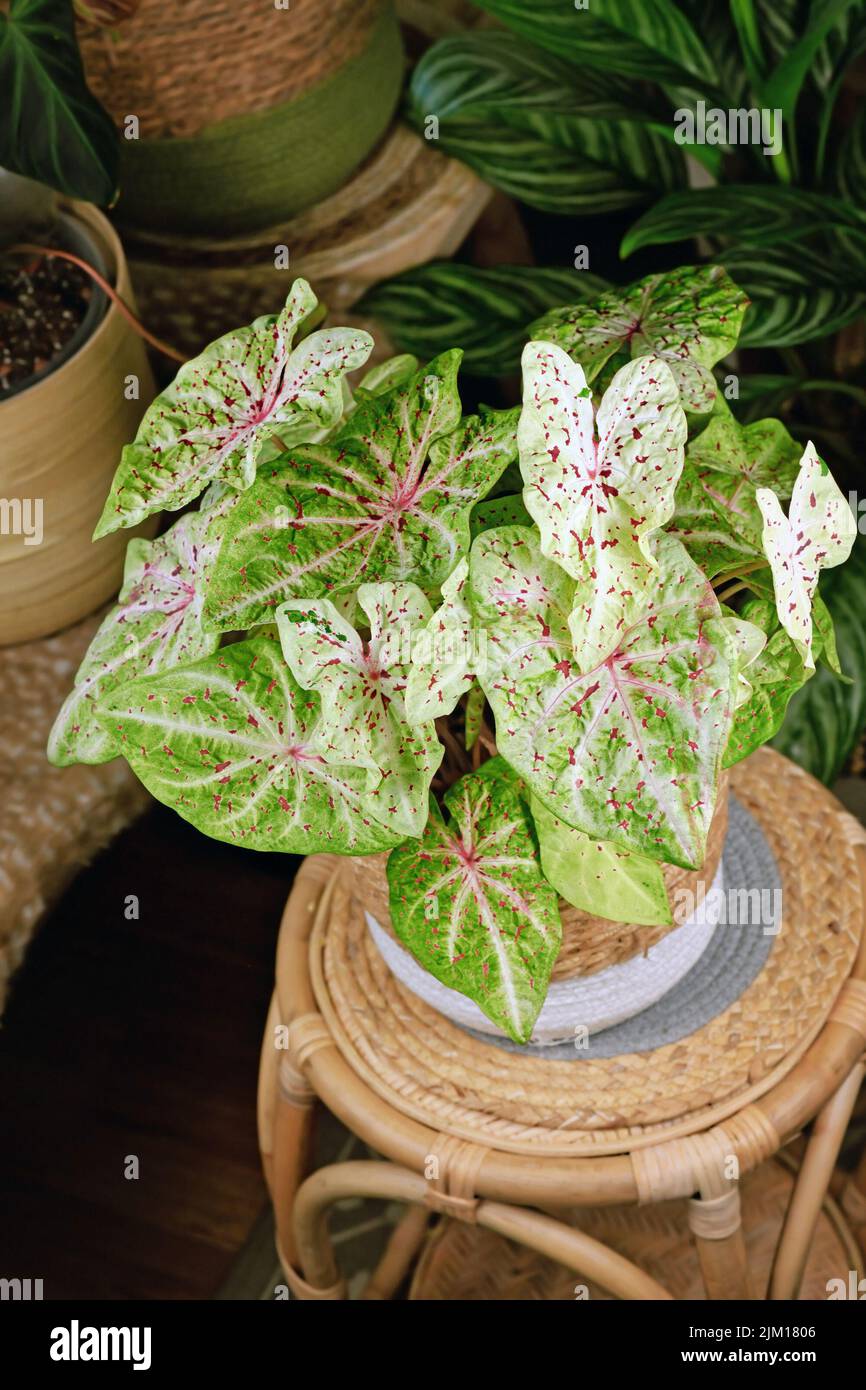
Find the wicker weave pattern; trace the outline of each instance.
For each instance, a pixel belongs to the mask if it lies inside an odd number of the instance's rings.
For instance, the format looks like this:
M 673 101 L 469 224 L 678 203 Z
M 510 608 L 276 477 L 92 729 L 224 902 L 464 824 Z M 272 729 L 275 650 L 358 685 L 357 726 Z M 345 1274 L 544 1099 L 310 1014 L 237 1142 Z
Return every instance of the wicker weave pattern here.
M 696 1131 L 728 1117 L 768 1090 L 788 1072 L 820 1031 L 853 964 L 861 932 L 861 903 L 854 848 L 847 835 L 847 821 L 826 789 L 771 750 L 762 750 L 733 772 L 732 789 L 761 825 L 776 857 L 783 885 L 783 923 L 763 971 L 732 1007 L 687 1038 L 646 1053 L 565 1062 L 509 1053 L 467 1035 L 400 986 L 388 972 L 344 883 L 337 883 L 328 929 L 311 943 L 311 968 L 318 1005 L 342 1053 L 366 1083 L 398 1110 L 444 1132 L 518 1154 L 618 1153 Z
M 111 30 L 81 26 L 79 39 L 89 87 L 119 123 L 131 112 L 139 117 L 141 138 L 189 137 L 229 117 L 265 110 L 300 96 L 362 51 L 384 6 L 383 0 L 294 0 L 283 10 L 272 4 L 242 4 L 235 0 L 187 0 L 181 5 L 165 4 L 163 0 L 143 0 L 136 15 Z
M 551 976 L 553 981 L 589 975 L 644 954 L 684 920 L 681 910 L 673 925 L 637 926 L 608 920 L 583 912 L 560 899 L 559 908 L 562 927 L 562 946 Z M 663 871 L 670 900 L 675 905 L 677 892 L 686 892 L 697 909 L 712 884 L 721 859 L 728 819 L 728 776 L 723 781 L 716 810 L 708 838 L 706 858 L 701 870 L 691 871 L 665 864 Z M 386 872 L 387 854 L 353 858 L 347 867 L 353 895 L 391 935 L 395 936 L 391 922 Z
M 580 1277 L 526 1248 L 483 1229 L 447 1221 L 432 1235 L 415 1273 L 409 1298 L 416 1300 L 574 1301 Z M 639 1265 L 679 1299 L 705 1299 L 696 1247 L 690 1235 L 684 1202 L 666 1202 L 647 1207 L 614 1207 L 582 1210 L 575 1225 Z M 750 1270 L 758 1297 L 765 1297 L 775 1246 L 793 1186 L 792 1175 L 779 1162 L 770 1162 L 744 1178 L 742 1185 L 744 1227 Z M 825 1207 L 819 1216 L 799 1297 L 804 1300 L 826 1301 L 828 1279 L 846 1277 L 856 1255 L 853 1239 L 832 1207 Z M 609 1299 L 611 1295 L 590 1282 L 585 1286 L 591 1299 Z

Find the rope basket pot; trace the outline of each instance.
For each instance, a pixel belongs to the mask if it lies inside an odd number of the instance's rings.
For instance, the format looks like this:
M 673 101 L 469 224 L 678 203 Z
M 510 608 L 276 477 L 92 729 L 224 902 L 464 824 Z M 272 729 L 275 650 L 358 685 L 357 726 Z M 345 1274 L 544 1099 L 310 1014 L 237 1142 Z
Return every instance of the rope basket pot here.
M 236 0 L 188 0 L 181 6 L 143 0 L 133 14 L 109 29 L 82 24 L 79 39 L 88 84 L 116 121 L 123 135 L 118 220 L 126 228 L 168 227 L 177 232 L 238 232 L 296 214 L 339 188 L 382 136 L 394 112 L 403 80 L 402 39 L 391 0 L 290 0 L 285 4 L 240 5 Z
M 672 924 L 640 926 L 616 922 L 583 912 L 560 898 L 559 907 L 562 930 L 562 945 L 551 975 L 551 983 L 590 975 L 627 962 L 639 955 L 644 955 L 677 928 L 687 928 L 686 914 L 675 912 Z M 699 910 L 718 873 L 728 824 L 728 778 L 726 774 L 722 780 L 716 808 L 708 837 L 706 858 L 702 867 L 693 871 L 670 865 L 663 865 L 663 874 L 671 903 L 687 902 Z M 392 941 L 397 941 L 391 921 L 386 867 L 388 854 L 350 858 L 346 864 L 354 896 Z
M 124 229 L 124 240 L 142 316 L 152 330 L 191 355 L 238 325 L 279 309 L 295 276 L 307 278 L 320 298 L 345 322 L 345 312 L 371 284 L 435 257 L 449 257 L 457 250 L 493 193 L 468 167 L 443 155 L 398 122 L 367 162 L 339 191 L 297 216 L 250 234 L 214 237 L 178 235 L 172 227 L 166 232 Z M 277 252 L 279 247 L 288 250 L 288 266 Z
M 655 1009 L 620 1027 L 630 1035 L 611 1049 L 605 1043 L 618 1029 L 592 1035 L 586 1047 L 525 1047 L 466 1031 L 404 986 L 387 966 L 369 930 L 351 878 L 353 861 L 325 855 L 311 861 L 327 884 L 309 939 L 309 965 L 315 1004 L 344 1059 L 365 1084 L 401 1114 L 455 1137 L 514 1153 L 563 1157 L 629 1152 L 724 1122 L 779 1083 L 808 1050 L 833 1010 L 841 1020 L 862 995 L 863 983 L 848 982 L 864 930 L 859 858 L 866 834 L 821 785 L 778 754 L 762 748 L 732 770 L 732 827 L 746 817 L 750 835 L 724 863 L 734 886 L 756 884 L 755 865 L 769 856 L 778 889 L 779 919 L 767 935 L 762 915 L 720 926 L 696 968 L 680 983 L 675 1013 L 663 999 L 657 1007 L 663 1016 L 650 1028 L 645 1022 Z

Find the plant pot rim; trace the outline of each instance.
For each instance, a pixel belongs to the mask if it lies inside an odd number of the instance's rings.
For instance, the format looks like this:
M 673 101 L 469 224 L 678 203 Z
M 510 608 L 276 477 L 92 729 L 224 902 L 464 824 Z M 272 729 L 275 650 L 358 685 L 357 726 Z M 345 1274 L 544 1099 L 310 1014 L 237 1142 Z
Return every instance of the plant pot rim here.
M 107 219 L 95 206 L 76 202 L 61 201 L 58 205 L 57 221 L 59 226 L 72 232 L 73 245 L 60 248 L 74 250 L 109 282 L 115 282 L 123 253 L 119 240 Z M 63 348 L 47 366 L 5 394 L 0 401 L 0 409 L 12 401 L 26 397 L 31 400 L 33 393 L 51 379 L 56 378 L 65 368 L 97 339 L 115 310 L 104 291 L 94 281 L 92 297 L 84 318 Z

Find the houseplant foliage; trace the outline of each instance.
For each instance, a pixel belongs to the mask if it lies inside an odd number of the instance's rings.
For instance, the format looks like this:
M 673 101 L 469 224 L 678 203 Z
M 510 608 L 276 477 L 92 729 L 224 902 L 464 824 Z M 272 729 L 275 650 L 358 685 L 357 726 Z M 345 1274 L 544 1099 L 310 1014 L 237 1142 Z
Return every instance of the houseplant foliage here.
M 736 0 L 727 5 L 705 5 L 693 0 L 597 0 L 581 9 L 552 0 L 477 0 L 504 28 L 451 35 L 434 44 L 414 70 L 407 99 L 407 117 L 425 135 L 436 117 L 438 147 L 472 165 L 485 179 L 538 209 L 587 216 L 633 207 L 639 215 L 620 248 L 625 256 L 643 247 L 701 236 L 753 300 L 740 338 L 742 346 L 796 347 L 825 339 L 863 313 L 866 296 L 863 263 L 866 216 L 863 106 L 849 125 L 840 116 L 845 73 L 866 48 L 866 7 L 861 0 Z M 701 101 L 704 111 L 779 111 L 778 128 L 753 143 L 726 143 L 731 131 L 706 129 L 706 141 L 677 142 L 680 112 L 696 112 Z M 688 187 L 685 154 L 705 164 L 710 187 Z M 789 362 L 789 391 L 801 385 Z
M 605 298 L 559 310 L 523 351 L 523 406 L 464 416 L 456 382 L 461 353 L 452 348 L 424 365 L 406 356 L 372 369 L 353 390 L 346 377 L 366 362 L 373 340 L 354 329 L 307 329 L 316 305 L 307 284 L 297 281 L 282 312 L 215 342 L 154 402 L 122 459 L 97 535 L 200 499 L 155 542 L 132 541 L 119 605 L 106 616 L 54 726 L 49 753 L 57 764 L 124 756 L 154 795 L 213 837 L 252 848 L 361 855 L 387 850 L 392 918 L 398 937 L 436 978 L 468 995 L 515 1041 L 530 1038 L 561 942 L 560 897 L 590 913 L 645 923 L 671 922 L 661 865 L 701 866 L 722 772 L 776 733 L 788 700 L 822 660 L 838 668 L 833 631 L 818 588 L 819 574 L 846 559 L 856 531 L 850 511 L 813 447 L 802 452 L 778 421 L 740 426 L 714 385 L 711 367 L 734 346 L 747 300 L 722 270 L 692 268 L 655 283 L 639 334 Z M 441 773 L 445 744 L 452 756 L 459 737 L 471 749 L 463 775 Z M 519 467 L 521 491 L 489 497 Z
M 119 159 L 118 138 L 112 120 L 87 88 L 75 33 L 75 15 L 72 0 L 10 0 L 0 13 L 0 166 L 76 198 L 106 205 L 116 196 Z M 105 8 L 98 4 L 84 8 L 89 19 Z

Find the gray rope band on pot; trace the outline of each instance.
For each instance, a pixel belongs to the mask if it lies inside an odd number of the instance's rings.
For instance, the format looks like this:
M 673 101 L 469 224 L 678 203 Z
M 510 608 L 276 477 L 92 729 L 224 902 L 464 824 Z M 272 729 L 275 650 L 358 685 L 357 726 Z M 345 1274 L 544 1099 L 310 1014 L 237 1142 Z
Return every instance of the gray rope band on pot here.
M 508 1039 L 465 1029 L 481 1041 L 512 1051 L 557 1060 L 595 1059 L 649 1051 L 686 1037 L 723 1012 L 742 995 L 763 968 L 779 928 L 781 881 L 775 859 L 758 823 L 732 794 L 730 799 L 729 822 L 723 854 L 726 903 L 747 903 L 747 912 L 736 914 L 736 922 L 720 921 L 697 963 L 664 997 L 635 1017 L 591 1035 L 583 1048 L 576 1048 L 573 1041 L 546 1046 L 518 1045 Z M 771 925 L 762 920 L 761 903 L 771 908 Z

